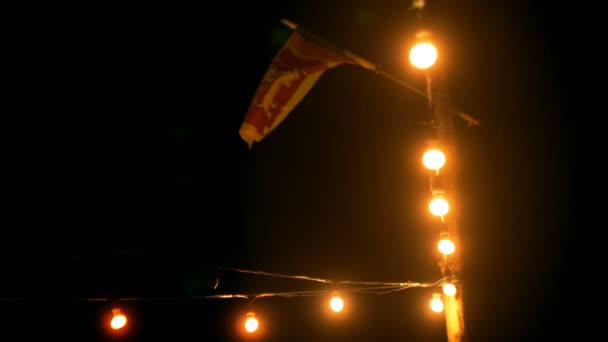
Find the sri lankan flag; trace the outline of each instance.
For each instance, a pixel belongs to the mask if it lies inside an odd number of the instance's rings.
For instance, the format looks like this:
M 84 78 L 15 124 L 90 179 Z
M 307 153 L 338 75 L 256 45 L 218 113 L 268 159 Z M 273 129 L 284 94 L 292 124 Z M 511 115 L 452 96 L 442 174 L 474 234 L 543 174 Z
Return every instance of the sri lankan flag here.
M 350 61 L 347 57 L 312 41 L 297 31 L 293 31 L 287 41 L 273 59 L 250 104 L 239 131 L 241 137 L 251 149 L 253 142 L 259 142 L 281 123 L 290 112 L 301 100 L 325 71 L 329 69 Z

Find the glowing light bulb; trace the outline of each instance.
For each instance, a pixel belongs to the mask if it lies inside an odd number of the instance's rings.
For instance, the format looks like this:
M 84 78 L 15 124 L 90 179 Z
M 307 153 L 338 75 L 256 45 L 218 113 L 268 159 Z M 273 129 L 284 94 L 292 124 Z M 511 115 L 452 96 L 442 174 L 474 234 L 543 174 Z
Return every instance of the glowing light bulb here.
M 342 311 L 344 307 L 344 303 L 342 299 L 339 295 L 334 295 L 331 299 L 329 303 L 331 309 L 335 312 L 340 312 Z
M 446 296 L 450 296 L 450 297 L 455 295 L 457 290 L 455 285 L 451 283 L 447 283 L 442 286 L 443 292 Z
M 445 255 L 450 255 L 454 253 L 455 251 L 455 244 L 448 238 L 442 238 L 438 243 L 437 247 L 440 252 Z
M 444 166 L 446 162 L 446 156 L 441 150 L 437 149 L 431 149 L 426 151 L 423 155 L 422 161 L 424 166 L 428 169 L 433 170 L 438 170 Z
M 429 40 L 430 36 L 430 32 L 424 31 L 417 34 L 418 40 L 416 44 L 411 48 L 409 53 L 409 57 L 411 64 L 420 69 L 427 69 L 434 65 L 438 57 L 438 53 L 436 48 L 433 43 Z
M 431 310 L 437 313 L 441 313 L 444 309 L 444 305 L 441 299 L 441 295 L 437 293 L 435 293 L 429 303 Z
M 114 309 L 113 312 L 113 316 L 110 322 L 110 326 L 112 329 L 117 330 L 121 329 L 125 327 L 127 323 L 127 319 L 125 315 L 121 313 L 119 309 Z
M 449 211 L 449 204 L 445 198 L 436 195 L 429 203 L 429 204 L 428 208 L 432 215 L 442 217 L 446 215 Z
M 245 322 L 245 330 L 250 333 L 254 333 L 258 328 L 259 327 L 259 323 L 253 312 L 251 312 L 247 314 L 247 318 Z

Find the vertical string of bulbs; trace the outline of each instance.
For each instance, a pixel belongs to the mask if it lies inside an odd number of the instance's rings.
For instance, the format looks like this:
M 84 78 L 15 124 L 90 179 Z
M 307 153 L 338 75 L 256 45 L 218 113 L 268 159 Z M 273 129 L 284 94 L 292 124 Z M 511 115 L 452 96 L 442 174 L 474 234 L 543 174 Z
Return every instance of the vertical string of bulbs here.
M 456 247 L 450 236 L 446 222 L 446 217 L 450 210 L 446 189 L 443 183 L 441 169 L 446 165 L 446 155 L 441 151 L 439 142 L 433 141 L 431 147 L 423 154 L 422 161 L 425 167 L 433 172 L 430 176 L 430 190 L 432 197 L 428 206 L 430 213 L 434 216 L 439 218 L 439 225 L 440 229 L 439 236 L 439 240 L 436 247 L 441 254 L 441 265 L 447 264 L 449 256 L 455 252 Z M 444 274 L 443 295 L 452 296 L 456 295 L 456 288 L 449 274 Z M 436 312 L 442 312 L 444 308 L 440 293 L 434 293 L 430 305 L 432 310 Z M 446 270 L 447 268 L 441 267 L 442 271 Z
M 456 247 L 450 236 L 446 222 L 446 217 L 450 210 L 448 199 L 448 193 L 442 170 L 446 163 L 446 157 L 441 148 L 441 141 L 437 139 L 430 141 L 428 150 L 423 154 L 422 161 L 424 166 L 433 172 L 430 176 L 429 186 L 432 197 L 428 206 L 430 213 L 439 218 L 440 233 L 437 247 L 441 255 L 440 267 L 444 276 L 443 293 L 433 293 L 430 303 L 430 307 L 434 311 L 439 313 L 444 311 L 444 305 L 441 295 L 452 296 L 456 295 L 456 287 L 448 270 L 448 259 L 455 251 Z M 438 56 L 437 51 L 431 39 L 432 35 L 430 30 L 420 29 L 416 33 L 416 41 L 409 53 L 410 61 L 415 67 L 424 71 L 426 84 L 426 96 L 428 100 L 428 110 L 432 117 L 435 110 L 435 105 L 430 68 L 434 65 Z M 425 0 L 413 0 L 410 9 L 415 10 L 419 25 L 422 21 L 422 11 L 425 6 Z M 437 122 L 433 122 L 433 128 L 436 129 Z

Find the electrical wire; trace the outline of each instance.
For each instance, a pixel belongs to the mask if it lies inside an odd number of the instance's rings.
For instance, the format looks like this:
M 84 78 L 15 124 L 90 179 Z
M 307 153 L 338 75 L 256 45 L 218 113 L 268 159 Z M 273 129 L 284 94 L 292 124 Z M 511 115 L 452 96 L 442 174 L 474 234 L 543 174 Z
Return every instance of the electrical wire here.
M 236 268 L 225 267 L 219 268 L 215 268 L 224 271 L 255 275 L 260 275 L 269 277 L 289 279 L 311 281 L 325 284 L 332 285 L 332 289 L 328 289 L 304 291 L 274 292 L 248 293 L 235 293 L 217 294 L 201 296 L 170 296 L 148 297 L 125 297 L 121 298 L 99 297 L 85 297 L 68 299 L 69 301 L 82 302 L 103 302 L 112 301 L 119 302 L 142 301 L 172 301 L 193 300 L 216 299 L 245 299 L 253 301 L 261 298 L 270 297 L 282 297 L 286 298 L 312 296 L 323 296 L 328 295 L 336 291 L 336 287 L 340 285 L 350 285 L 339 289 L 339 292 L 352 292 L 372 294 L 386 294 L 404 290 L 409 288 L 438 286 L 444 283 L 444 279 L 429 283 L 413 282 L 390 282 L 368 281 L 359 281 L 345 280 L 339 281 L 301 275 L 289 275 L 277 273 Z M 14 302 L 34 300 L 23 297 L 5 297 L 0 299 L 0 302 Z
M 234 268 L 222 268 L 222 270 L 240 273 L 249 274 L 262 275 L 272 277 L 302 280 L 318 282 L 326 284 L 341 285 L 370 285 L 393 286 L 418 287 L 433 286 L 434 283 L 401 282 L 388 282 L 366 281 L 338 280 L 332 280 L 320 278 L 301 275 L 291 275 L 267 272 L 265 271 L 258 271 Z
M 230 271 L 240 273 L 249 274 L 262 275 L 271 277 L 284 278 L 304 280 L 330 284 L 334 283 L 333 281 L 319 278 L 315 278 L 307 276 L 301 275 L 288 275 L 268 272 L 262 271 L 258 271 L 242 269 L 234 268 L 222 268 L 223 271 Z

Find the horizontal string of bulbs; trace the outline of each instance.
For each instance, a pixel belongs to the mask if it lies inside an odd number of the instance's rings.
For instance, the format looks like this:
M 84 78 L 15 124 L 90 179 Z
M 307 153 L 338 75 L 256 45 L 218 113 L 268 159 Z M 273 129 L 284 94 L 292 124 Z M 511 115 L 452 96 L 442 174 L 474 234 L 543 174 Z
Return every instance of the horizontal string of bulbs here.
M 340 293 L 353 293 L 382 295 L 414 288 L 442 287 L 445 295 L 454 295 L 455 285 L 442 278 L 433 282 L 414 282 L 410 281 L 396 282 L 334 280 L 298 275 L 291 275 L 235 268 L 217 267 L 217 271 L 239 273 L 314 282 L 329 285 L 330 289 L 302 291 L 269 292 L 251 293 L 228 293 L 199 296 L 170 296 L 148 297 L 126 297 L 122 298 L 106 297 L 81 297 L 68 299 L 75 302 L 111 302 L 111 316 L 103 315 L 108 319 L 107 326 L 111 331 L 119 332 L 127 327 L 129 320 L 126 313 L 121 307 L 121 302 L 146 301 L 170 301 L 216 299 L 243 299 L 248 301 L 248 310 L 244 315 L 245 321 L 242 328 L 248 333 L 255 333 L 259 326 L 258 318 L 252 308 L 254 302 L 262 298 L 277 297 L 289 298 L 298 297 L 325 296 L 329 297 L 329 307 L 336 314 L 341 312 L 345 305 Z M 443 304 L 437 294 L 433 294 L 430 304 L 431 309 L 436 312 L 443 312 Z M 8 302 L 29 301 L 26 297 L 3 297 L 0 301 Z M 219 278 L 211 285 L 214 289 L 218 286 Z

